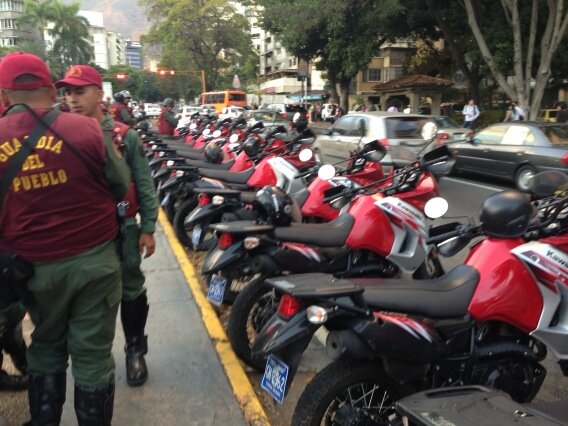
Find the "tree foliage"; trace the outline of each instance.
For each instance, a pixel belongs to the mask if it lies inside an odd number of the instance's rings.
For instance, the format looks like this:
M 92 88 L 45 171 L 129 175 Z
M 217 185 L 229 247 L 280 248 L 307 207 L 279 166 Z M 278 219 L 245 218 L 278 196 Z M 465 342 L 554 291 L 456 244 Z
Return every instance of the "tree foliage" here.
M 248 22 L 244 16 L 237 13 L 234 7 L 227 0 L 138 0 L 145 7 L 148 15 L 153 24 L 148 34 L 143 37 L 143 42 L 160 45 L 162 49 L 161 65 L 167 69 L 174 69 L 188 74 L 183 85 L 175 90 L 187 91 L 182 88 L 190 86 L 190 92 L 201 92 L 201 87 L 198 74 L 203 69 L 206 75 L 206 90 L 225 88 L 234 74 L 238 74 L 245 80 L 253 76 L 242 74 L 248 70 L 243 67 L 249 56 L 253 55 Z M 196 72 L 191 76 L 188 72 Z

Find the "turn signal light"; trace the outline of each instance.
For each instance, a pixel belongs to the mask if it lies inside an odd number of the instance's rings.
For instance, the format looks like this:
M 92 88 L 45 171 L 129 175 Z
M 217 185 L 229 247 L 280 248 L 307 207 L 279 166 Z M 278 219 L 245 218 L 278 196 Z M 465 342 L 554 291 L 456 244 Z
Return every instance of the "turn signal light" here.
M 212 204 L 216 205 L 220 205 L 224 203 L 224 197 L 219 195 L 214 195 L 212 199 Z
M 218 243 L 218 247 L 221 249 L 225 249 L 229 247 L 233 244 L 233 238 L 232 234 L 228 233 L 223 233 L 219 236 Z
M 284 319 L 287 319 L 298 313 L 303 303 L 298 299 L 288 294 L 284 294 L 281 298 L 278 308 L 278 315 Z
M 390 150 L 390 143 L 388 139 L 387 138 L 384 138 L 379 140 L 379 142 L 386 148 L 384 149 Z
M 260 245 L 260 239 L 257 237 L 246 237 L 244 240 L 244 248 L 248 250 L 250 250 L 254 249 Z
M 326 309 L 319 306 L 313 305 L 308 308 L 306 312 L 308 321 L 313 324 L 317 325 L 322 324 L 326 322 L 328 318 L 328 314 Z
M 562 164 L 567 165 L 568 165 L 568 153 L 565 153 L 561 158 L 561 160 L 560 160 Z

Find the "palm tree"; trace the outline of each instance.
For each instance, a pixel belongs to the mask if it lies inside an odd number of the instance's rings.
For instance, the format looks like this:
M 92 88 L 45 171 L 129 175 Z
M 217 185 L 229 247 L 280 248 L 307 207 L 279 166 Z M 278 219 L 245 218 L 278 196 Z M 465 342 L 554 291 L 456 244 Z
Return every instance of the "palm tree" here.
M 48 22 L 53 21 L 55 17 L 55 4 L 56 0 L 46 0 L 42 1 L 38 0 L 24 0 L 24 14 L 18 21 L 19 26 L 27 26 L 35 28 L 39 31 L 43 48 L 45 50 L 45 42 L 44 31 L 47 26 Z
M 54 6 L 55 15 L 53 21 L 54 25 L 50 32 L 54 41 L 50 54 L 54 67 L 63 71 L 73 64 L 81 63 L 86 64 L 90 62 L 94 56 L 93 52 L 93 48 L 89 40 L 90 36 L 88 28 L 88 21 L 83 17 L 78 15 L 80 5 L 77 3 L 69 5 L 65 5 L 59 1 L 55 1 Z

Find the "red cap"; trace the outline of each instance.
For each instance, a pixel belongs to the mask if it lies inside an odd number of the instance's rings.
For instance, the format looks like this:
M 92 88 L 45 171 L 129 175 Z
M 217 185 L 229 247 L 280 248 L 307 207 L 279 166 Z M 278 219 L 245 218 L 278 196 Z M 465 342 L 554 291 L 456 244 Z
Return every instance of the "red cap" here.
M 58 88 L 69 86 L 83 86 L 94 85 L 102 89 L 102 80 L 98 71 L 93 67 L 86 65 L 73 65 L 67 72 L 64 79 L 57 81 L 54 85 Z
M 2 89 L 17 90 L 34 90 L 43 87 L 47 87 L 54 86 L 49 69 L 42 59 L 30 53 L 18 52 L 14 52 L 4 56 L 0 62 L 0 86 Z M 24 82 L 16 82 L 17 79 L 23 75 L 34 75 L 39 80 Z

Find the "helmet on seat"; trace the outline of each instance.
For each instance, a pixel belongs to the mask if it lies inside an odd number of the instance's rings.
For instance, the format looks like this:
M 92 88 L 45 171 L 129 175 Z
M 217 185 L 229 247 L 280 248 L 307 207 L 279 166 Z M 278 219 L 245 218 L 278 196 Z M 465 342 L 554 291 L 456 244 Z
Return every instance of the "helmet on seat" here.
M 214 163 L 221 163 L 221 162 L 223 158 L 223 154 L 219 146 L 215 142 L 211 142 L 206 145 L 206 146 L 204 150 L 204 155 L 209 162 Z
M 523 235 L 527 230 L 531 220 L 534 215 L 534 209 L 527 196 L 519 192 L 512 190 L 507 190 L 489 196 L 484 202 L 481 208 L 480 215 L 480 221 L 486 234 L 493 237 L 502 238 L 515 238 Z
M 123 92 L 118 92 L 114 93 L 113 97 L 115 101 L 120 103 L 124 103 L 125 99 Z
M 292 220 L 293 206 L 293 201 L 287 193 L 280 188 L 275 186 L 265 186 L 256 193 L 253 205 L 258 211 L 258 218 L 259 222 L 279 226 L 286 226 L 290 224 Z
M 243 145 L 243 149 L 246 154 L 250 157 L 254 157 L 259 153 L 260 149 L 260 141 L 251 136 L 246 139 Z

